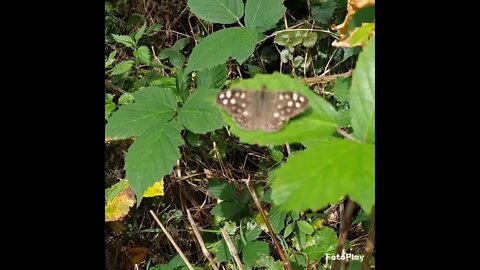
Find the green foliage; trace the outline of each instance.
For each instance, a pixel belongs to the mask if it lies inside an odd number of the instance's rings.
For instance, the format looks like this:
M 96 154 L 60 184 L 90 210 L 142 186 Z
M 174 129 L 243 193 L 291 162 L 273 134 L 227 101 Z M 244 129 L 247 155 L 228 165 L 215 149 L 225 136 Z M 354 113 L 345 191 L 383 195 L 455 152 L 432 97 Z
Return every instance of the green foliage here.
M 314 261 L 319 260 L 326 254 L 333 255 L 335 254 L 335 250 L 337 242 L 337 238 L 336 233 L 333 229 L 328 227 L 325 227 L 315 233 L 313 242 L 316 244 L 306 247 L 305 252 L 308 256 L 310 262 Z
M 375 170 L 374 161 L 375 156 L 374 145 L 357 143 L 349 140 L 334 140 L 324 143 L 311 144 L 307 149 L 292 156 L 284 166 L 278 170 L 277 175 L 272 186 L 272 196 L 274 203 L 288 210 L 318 209 L 335 202 L 345 195 L 349 195 L 369 213 L 374 202 L 374 190 Z
M 311 8 L 312 12 L 312 16 L 318 23 L 322 24 L 326 24 L 330 21 L 335 9 L 337 5 L 337 0 L 315 0 L 311 2 L 313 3 Z
M 242 0 L 213 0 L 209 1 L 199 0 L 188 0 L 188 5 L 194 14 L 201 19 L 214 23 L 230 24 L 238 21 L 243 16 L 244 10 L 244 5 Z
M 375 37 L 373 37 L 363 52 L 359 56 L 356 69 L 353 72 L 352 85 L 350 91 L 350 100 L 352 115 L 352 126 L 354 130 L 354 135 L 363 141 L 374 143 L 375 141 Z
M 252 29 L 256 30 L 260 32 L 264 32 L 273 28 L 276 24 L 283 16 L 286 10 L 286 9 L 283 5 L 283 0 L 262 0 L 264 1 L 247 0 L 245 7 L 245 26 Z
M 189 58 L 188 64 L 185 70 L 186 73 L 193 71 L 209 68 L 222 64 L 230 57 L 242 63 L 253 53 L 256 43 L 261 39 L 262 35 L 254 30 L 238 27 L 233 27 L 214 32 L 214 33 L 204 38 L 192 51 Z
M 125 60 L 127 61 L 123 61 L 115 65 L 115 66 L 112 70 L 112 75 L 118 75 L 126 73 L 132 68 L 134 61 L 132 60 Z
M 247 267 L 253 267 L 258 265 L 258 261 L 261 257 L 266 256 L 269 254 L 269 246 L 267 242 L 259 241 L 254 241 L 246 244 L 243 248 L 242 255 L 242 259 L 246 266 Z

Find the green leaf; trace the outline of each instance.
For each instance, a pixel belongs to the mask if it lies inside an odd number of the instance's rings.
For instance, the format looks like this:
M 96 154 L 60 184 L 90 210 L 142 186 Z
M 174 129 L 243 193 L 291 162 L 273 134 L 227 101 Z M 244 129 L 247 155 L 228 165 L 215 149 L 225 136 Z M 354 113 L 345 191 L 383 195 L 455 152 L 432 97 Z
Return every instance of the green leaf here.
M 197 72 L 196 76 L 197 86 L 199 88 L 203 86 L 207 88 L 223 88 L 221 87 L 225 84 L 227 77 L 227 69 L 225 64 L 221 64 L 212 68 L 204 69 L 202 70 Z
M 137 205 L 139 205 L 145 191 L 156 182 L 160 180 L 167 174 L 171 172 L 176 160 L 180 158 L 180 153 L 178 147 L 184 143 L 181 134 L 181 127 L 176 121 L 165 123 L 158 123 L 152 126 L 138 137 L 129 149 L 126 156 L 125 165 L 126 175 L 129 183 L 137 198 Z
M 318 37 L 317 33 L 313 32 L 311 32 L 307 34 L 307 35 L 303 40 L 303 46 L 307 48 L 313 47 L 316 44 Z
M 111 115 L 113 111 L 114 111 L 116 107 L 114 103 L 110 103 L 105 105 L 105 119 L 108 119 Z
M 309 100 L 309 108 L 302 114 L 290 120 L 290 122 L 284 125 L 283 129 L 277 132 L 269 133 L 262 132 L 261 130 L 253 131 L 248 131 L 240 129 L 229 114 L 222 112 L 222 115 L 225 121 L 230 127 L 230 131 L 239 137 L 242 143 L 257 144 L 261 146 L 299 142 L 311 140 L 315 140 L 322 136 L 328 136 L 334 134 L 336 130 L 338 115 L 332 105 L 308 89 L 300 80 L 291 78 L 287 75 L 276 72 L 272 74 L 258 74 L 252 79 L 245 79 L 231 85 L 231 88 L 250 90 L 260 90 L 263 86 L 268 90 L 288 90 L 298 92 L 306 96 Z
M 116 75 L 123 74 L 127 72 L 132 68 L 134 61 L 132 60 L 125 60 L 127 61 L 123 61 L 115 65 L 112 69 L 112 75 Z
M 308 256 L 310 262 L 312 262 L 320 259 L 326 254 L 332 255 L 335 254 L 337 239 L 335 230 L 329 227 L 324 227 L 315 233 L 314 238 L 314 245 L 305 248 L 305 252 Z
M 276 205 L 282 205 L 282 208 L 291 210 L 320 209 L 328 204 L 337 202 L 342 196 L 349 195 L 368 213 L 374 203 L 375 173 L 375 146 L 371 144 L 362 144 L 348 140 L 333 140 L 324 143 L 310 144 L 307 149 L 290 157 L 287 163 L 279 169 L 275 180 L 272 185 L 272 199 Z
M 229 218 L 234 216 L 238 213 L 243 209 L 243 206 L 239 203 L 235 201 L 223 201 L 212 208 L 211 213 L 213 215 L 220 218 Z
M 216 261 L 219 263 L 225 262 L 233 258 L 231 255 L 225 240 L 222 239 L 218 248 L 218 250 L 216 254 Z M 236 236 L 231 239 L 233 244 L 237 251 L 237 252 L 241 252 L 242 244 L 242 243 L 238 236 Z
M 113 185 L 109 188 L 105 189 L 105 199 L 108 201 L 106 202 L 111 201 L 116 198 L 119 194 L 129 186 L 127 181 L 125 180 L 121 180 Z
M 214 95 L 218 93 L 218 89 L 215 89 L 202 87 L 202 88 L 196 90 L 185 102 L 184 106 L 179 110 L 178 117 L 178 121 L 184 125 L 189 130 L 196 133 L 201 133 L 203 134 L 207 132 L 213 131 L 222 127 L 223 123 L 219 110 L 213 103 Z
M 189 42 L 188 38 L 180 38 L 182 39 L 178 39 L 172 47 L 172 49 L 179 51 L 183 49 L 184 49 L 184 48 L 188 43 Z
M 158 56 L 159 59 L 166 59 L 168 58 L 171 64 L 178 69 L 182 69 L 184 62 L 185 64 L 185 56 L 178 50 L 176 50 L 171 48 L 167 48 L 162 50 L 161 50 Z
M 118 104 L 121 105 L 125 105 L 133 102 L 134 100 L 134 95 L 128 92 L 126 92 L 122 94 L 118 100 Z
M 269 247 L 268 243 L 261 241 L 254 241 L 246 244 L 243 249 L 242 254 L 242 258 L 244 263 L 247 268 L 255 266 L 257 266 L 257 260 L 259 260 L 261 256 L 268 256 L 269 254 Z
M 351 260 L 348 266 L 348 270 L 362 270 L 362 261 L 358 260 Z
M 352 77 L 352 83 L 350 91 L 350 99 L 351 113 L 352 117 L 351 121 L 355 136 L 363 141 L 375 143 L 375 37 L 372 37 L 368 44 L 359 56 L 356 67 L 353 72 Z
M 112 36 L 117 43 L 120 43 L 130 48 L 133 48 L 135 44 L 134 40 L 129 36 L 127 35 L 120 35 L 112 34 Z
M 361 27 L 354 29 L 350 35 L 347 39 L 346 42 L 352 46 L 362 46 L 366 44 L 375 29 L 375 23 L 364 23 Z
M 321 24 L 327 24 L 331 19 L 334 11 L 336 7 L 336 0 L 333 0 L 319 1 L 318 0 L 313 3 L 311 10 L 313 19 L 320 23 Z
M 149 48 L 145 46 L 142 46 L 135 50 L 134 50 L 133 54 L 140 62 L 148 65 L 150 62 L 150 53 Z
M 340 126 L 345 127 L 350 125 L 351 123 L 350 119 L 351 119 L 350 109 L 348 108 L 343 108 L 338 111 L 339 118 L 339 122 L 338 122 Z
M 277 206 L 273 206 L 270 211 L 269 214 L 269 221 L 271 224 L 275 234 L 278 234 L 285 226 L 285 220 L 287 213 L 287 212 L 280 210 Z
M 201 40 L 197 46 L 193 48 L 188 64 L 185 70 L 186 74 L 192 71 L 210 68 L 223 63 L 230 57 L 237 60 L 239 63 L 243 63 L 254 51 L 256 43 L 260 40 L 261 34 L 254 30 L 236 27 L 219 30 Z
M 159 32 L 163 27 L 163 25 L 161 24 L 156 23 L 151 25 L 150 25 L 146 31 L 146 35 L 148 36 L 152 36 Z
M 243 15 L 244 9 L 244 5 L 242 0 L 207 0 L 209 1 L 201 0 L 188 0 L 188 5 L 190 8 L 191 12 L 201 19 L 214 23 L 229 24 L 237 22 Z
M 209 181 L 209 190 L 211 194 L 212 195 L 217 198 L 226 201 L 234 201 L 235 199 L 235 194 L 236 190 L 234 184 L 230 183 L 225 180 L 215 179 L 213 179 Z
M 134 39 L 135 37 L 135 41 L 137 44 L 139 40 L 140 40 L 144 33 L 146 29 L 146 25 L 144 24 L 135 34 Z
M 119 110 L 113 114 L 106 127 L 106 136 L 112 139 L 123 139 L 137 136 L 151 127 L 160 123 L 165 123 L 170 120 L 175 115 L 175 111 L 177 106 L 175 98 L 170 89 L 157 87 L 148 87 L 134 93 L 136 103 L 121 106 Z
M 179 97 L 180 97 L 182 102 L 184 101 L 188 98 L 189 94 L 189 86 L 191 81 L 191 77 L 186 73 L 185 74 L 184 69 L 177 69 L 176 79 L 177 93 Z
M 258 267 L 264 267 L 265 269 L 272 270 L 284 270 L 283 265 L 280 261 L 276 261 L 270 256 L 260 255 L 258 260 L 256 261 Z
M 105 62 L 105 68 L 109 67 L 114 61 L 115 59 L 116 54 L 116 50 L 113 50 L 109 55 L 108 59 Z
M 299 220 L 298 222 L 297 220 L 297 225 L 300 231 L 308 235 L 309 235 L 314 232 L 314 228 L 307 222 L 303 220 Z
M 349 90 L 351 86 L 351 78 L 347 77 L 338 77 L 337 76 L 336 81 L 334 88 L 334 95 L 336 100 L 342 103 L 344 103 L 348 101 L 349 97 Z
M 244 21 L 247 28 L 258 30 L 260 32 L 264 32 L 273 28 L 276 24 L 283 16 L 286 10 L 285 6 L 283 4 L 283 0 L 265 0 L 261 1 L 253 0 L 247 0 L 245 7 L 245 16 Z
M 251 227 L 247 227 L 247 229 L 245 232 L 245 239 L 247 242 L 251 242 L 257 239 L 260 234 L 261 234 L 262 230 L 257 224 L 253 223 L 249 223 L 249 225 L 253 225 Z
M 294 227 L 294 223 L 291 223 L 287 225 L 285 229 L 284 234 L 283 233 L 284 238 L 287 238 L 293 231 Z

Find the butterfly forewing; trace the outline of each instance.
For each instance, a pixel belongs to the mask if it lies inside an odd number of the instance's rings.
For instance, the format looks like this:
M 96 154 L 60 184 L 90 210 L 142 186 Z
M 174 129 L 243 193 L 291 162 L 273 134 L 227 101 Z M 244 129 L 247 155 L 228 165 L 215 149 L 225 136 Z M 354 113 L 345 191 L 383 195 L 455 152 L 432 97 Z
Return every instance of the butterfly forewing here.
M 296 92 L 288 91 L 267 91 L 264 89 L 260 91 L 250 91 L 238 89 L 231 89 L 221 92 L 217 97 L 217 103 L 232 116 L 238 125 L 242 128 L 248 130 L 255 130 L 259 128 L 266 132 L 274 132 L 280 130 L 288 120 L 303 112 L 308 106 L 308 99 L 304 96 Z

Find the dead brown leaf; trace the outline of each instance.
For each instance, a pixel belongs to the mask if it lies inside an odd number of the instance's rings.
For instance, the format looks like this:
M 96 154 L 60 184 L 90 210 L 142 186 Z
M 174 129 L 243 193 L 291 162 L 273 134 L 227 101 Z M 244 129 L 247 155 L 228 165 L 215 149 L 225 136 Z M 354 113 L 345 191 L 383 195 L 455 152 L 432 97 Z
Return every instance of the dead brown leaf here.
M 334 30 L 338 30 L 338 32 L 340 36 L 340 40 L 342 40 L 345 38 L 345 34 L 348 28 L 349 23 L 350 23 L 353 18 L 353 16 L 357 11 L 358 10 L 367 7 L 375 5 L 375 0 L 348 0 L 347 13 L 346 17 L 343 23 L 333 28 Z

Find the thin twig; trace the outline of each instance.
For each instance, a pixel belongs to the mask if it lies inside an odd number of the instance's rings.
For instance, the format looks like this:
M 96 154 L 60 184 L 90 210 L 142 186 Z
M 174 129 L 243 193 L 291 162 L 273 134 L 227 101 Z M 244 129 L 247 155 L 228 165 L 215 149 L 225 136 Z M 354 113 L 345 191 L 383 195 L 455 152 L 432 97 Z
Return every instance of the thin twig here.
M 219 269 L 212 257 L 211 257 L 209 252 L 205 245 L 205 244 L 199 232 L 195 222 L 189 210 L 187 208 L 186 210 L 188 219 L 191 227 L 198 242 L 201 247 L 202 252 L 207 259 L 214 270 L 218 270 Z
M 369 230 L 368 235 L 367 241 L 364 253 L 364 258 L 362 268 L 364 270 L 369 270 L 370 268 L 370 261 L 374 250 L 375 240 L 375 209 L 373 206 L 371 214 L 371 222 Z
M 233 257 L 239 270 L 244 270 L 243 264 L 238 256 L 238 253 L 229 236 L 228 233 L 225 228 L 221 228 L 221 232 L 223 237 L 225 240 L 230 253 Z
M 122 94 L 126 93 L 126 91 L 110 82 L 111 81 L 105 80 L 105 87 L 106 87 Z
M 344 73 L 332 75 L 323 75 L 314 77 L 306 78 L 303 79 L 304 82 L 310 85 L 314 84 L 330 82 L 330 81 L 334 81 L 339 77 L 347 77 L 351 76 L 352 71 L 351 70 Z
M 341 216 L 341 223 L 340 230 L 338 238 L 338 243 L 336 253 L 337 254 L 341 255 L 343 252 L 345 244 L 346 237 L 350 227 L 353 211 L 354 210 L 356 205 L 353 201 L 348 198 L 346 200 L 346 205 L 342 215 Z M 340 269 L 341 266 L 345 264 L 345 260 L 334 260 L 332 263 L 332 268 L 330 269 L 335 270 Z
M 190 263 L 182 251 L 179 247 L 175 242 L 173 238 L 160 221 L 156 215 L 151 209 L 149 212 L 153 217 L 162 230 L 181 257 L 187 266 L 190 270 L 194 270 L 194 268 Z
M 247 188 L 251 195 L 254 201 L 256 206 L 262 217 L 268 229 L 269 233 L 274 245 L 276 251 L 280 257 L 284 265 L 286 270 L 290 270 L 293 268 L 292 267 L 281 246 L 278 240 L 268 219 L 266 214 L 261 205 L 256 193 L 250 184 L 250 175 L 249 175 L 247 180 L 245 181 Z

